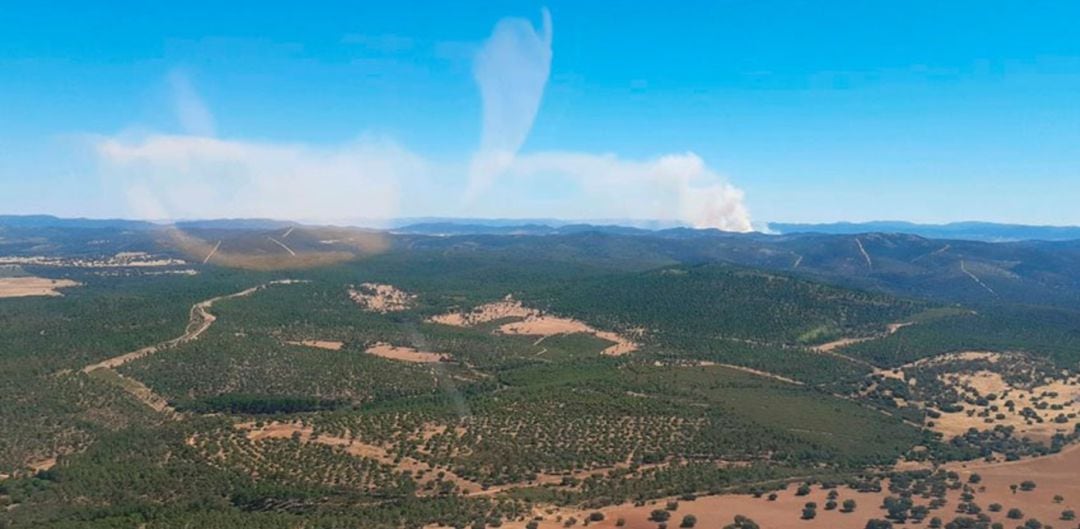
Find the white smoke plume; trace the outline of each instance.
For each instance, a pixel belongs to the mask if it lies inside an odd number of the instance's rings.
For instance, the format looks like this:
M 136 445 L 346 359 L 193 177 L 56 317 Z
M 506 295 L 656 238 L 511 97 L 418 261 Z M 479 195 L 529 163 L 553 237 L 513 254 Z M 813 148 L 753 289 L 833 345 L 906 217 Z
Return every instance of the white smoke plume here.
M 552 57 L 552 25 L 550 13 L 545 8 L 539 31 L 527 20 L 511 18 L 500 21 L 475 58 L 474 75 L 481 92 L 483 113 L 480 147 L 471 160 L 465 204 L 473 204 L 480 194 L 492 187 L 500 175 L 572 177 L 592 196 L 588 203 L 611 209 L 612 203 L 626 207 L 617 213 L 627 217 L 637 217 L 645 214 L 678 219 L 698 227 L 710 227 L 733 231 L 751 231 L 750 217 L 743 200 L 743 193 L 708 168 L 700 157 L 691 153 L 664 156 L 644 162 L 622 160 L 615 156 L 573 152 L 519 153 L 533 125 L 550 73 Z M 517 200 L 526 201 L 531 197 L 518 193 Z
M 508 176 L 522 178 L 568 176 L 576 180 L 589 201 L 614 216 L 629 218 L 674 218 L 698 228 L 716 228 L 727 231 L 746 232 L 752 230 L 749 212 L 744 204 L 742 191 L 724 181 L 722 177 L 708 168 L 700 157 L 692 153 L 667 155 L 644 161 L 632 161 L 621 159 L 614 155 L 599 155 L 571 152 L 543 152 L 519 155 L 505 171 Z

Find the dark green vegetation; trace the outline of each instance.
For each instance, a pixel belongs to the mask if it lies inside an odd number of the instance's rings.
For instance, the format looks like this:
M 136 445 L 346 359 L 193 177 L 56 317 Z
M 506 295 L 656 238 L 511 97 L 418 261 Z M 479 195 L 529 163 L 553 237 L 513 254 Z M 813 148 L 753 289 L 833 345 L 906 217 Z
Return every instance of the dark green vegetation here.
M 567 284 L 541 294 L 534 302 L 555 312 L 590 319 L 607 328 L 645 327 L 658 341 L 677 340 L 689 336 L 695 339 L 726 339 L 731 341 L 781 344 L 815 344 L 846 336 L 857 336 L 885 332 L 885 323 L 904 320 L 920 308 L 920 304 L 901 301 L 888 296 L 834 287 L 789 276 L 716 264 L 688 267 L 668 267 L 643 273 L 608 276 L 589 281 Z
M 869 269 L 851 237 L 768 237 L 674 232 L 652 236 L 584 231 L 536 237 L 378 235 L 379 247 L 328 249 L 357 256 L 322 267 L 251 271 L 190 263 L 198 275 L 163 275 L 156 269 L 24 265 L 6 272 L 79 280 L 62 298 L 0 298 L 0 473 L 13 475 L 0 484 L 0 527 L 412 527 L 433 523 L 460 527 L 525 519 L 536 502 L 597 508 L 617 502 L 725 491 L 766 491 L 794 479 L 847 479 L 890 464 L 919 445 L 922 459 L 974 458 L 993 453 L 1029 454 L 1037 450 L 998 431 L 947 441 L 919 428 L 923 415 L 894 404 L 904 389 L 870 377 L 875 369 L 971 348 L 1029 353 L 1045 373 L 1076 367 L 1079 334 L 1066 289 L 1038 305 L 979 299 L 967 284 L 917 300 L 952 265 L 899 267 L 901 257 L 920 264 L 945 242 L 861 235 L 875 268 Z M 0 255 L 84 256 L 140 250 L 190 260 L 175 241 L 142 227 L 38 228 L 5 228 Z M 591 335 L 519 336 L 494 333 L 506 319 L 466 328 L 431 323 L 431 316 L 500 299 L 508 293 L 536 308 L 631 337 L 640 349 L 618 358 L 599 355 L 611 343 Z M 269 233 L 303 250 L 317 248 L 324 231 L 243 231 L 212 225 L 192 230 L 206 241 L 225 240 L 231 260 L 258 253 L 253 269 L 289 261 L 265 242 Z M 200 337 L 105 370 L 83 374 L 82 367 L 184 334 L 192 304 L 284 278 L 302 280 L 219 301 L 208 310 L 217 318 Z M 416 296 L 407 311 L 363 312 L 345 292 L 361 282 L 388 283 Z M 448 362 L 416 363 L 378 357 L 364 351 L 379 342 L 445 354 Z M 918 397 L 940 408 L 960 400 L 921 371 Z M 1043 262 L 1019 277 L 1056 281 L 1068 274 Z M 812 347 L 841 338 L 867 339 L 828 354 Z M 340 350 L 300 345 L 303 339 L 342 342 Z M 144 389 L 171 408 L 154 410 Z M 889 324 L 915 322 L 889 336 Z M 1069 264 L 1072 254 L 1062 249 L 1055 262 Z M 987 280 L 1005 298 L 1010 289 Z
M 968 351 L 1031 351 L 1050 358 L 1061 367 L 1075 367 L 1080 361 L 1080 312 L 1058 308 L 1023 306 L 997 306 L 947 315 L 901 329 L 895 334 L 882 340 L 852 346 L 848 352 L 879 365 L 893 367 L 945 352 Z

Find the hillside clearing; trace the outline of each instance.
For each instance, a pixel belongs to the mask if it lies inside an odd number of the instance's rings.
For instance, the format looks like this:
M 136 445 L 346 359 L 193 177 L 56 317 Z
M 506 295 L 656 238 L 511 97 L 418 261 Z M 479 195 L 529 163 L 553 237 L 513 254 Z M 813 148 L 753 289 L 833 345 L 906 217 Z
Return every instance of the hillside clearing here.
M 52 279 L 30 276 L 28 277 L 0 277 L 0 298 L 9 298 L 39 296 L 45 296 L 54 297 L 63 295 L 60 289 L 79 286 L 81 283 L 66 279 Z

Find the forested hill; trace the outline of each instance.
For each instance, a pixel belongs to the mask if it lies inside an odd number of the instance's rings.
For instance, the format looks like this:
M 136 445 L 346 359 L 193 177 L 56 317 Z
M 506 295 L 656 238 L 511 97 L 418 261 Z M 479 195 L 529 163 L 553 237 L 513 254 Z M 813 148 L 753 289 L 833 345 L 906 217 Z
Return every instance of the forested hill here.
M 514 235 L 466 235 L 438 237 L 400 234 L 393 239 L 398 248 L 466 253 L 491 252 L 578 262 L 585 261 L 641 270 L 664 265 L 721 262 L 788 273 L 845 286 L 882 291 L 905 297 L 921 297 L 943 302 L 973 304 L 1019 303 L 1080 309 L 1080 241 L 1032 241 L 1001 243 L 929 239 L 913 235 L 874 233 L 851 235 L 802 234 L 791 235 L 735 234 L 708 230 L 677 229 L 628 235 L 594 231 L 542 236 Z
M 546 235 L 492 234 L 426 235 L 342 228 L 226 222 L 148 228 L 0 225 L 0 446 L 0 528 L 363 527 L 492 527 L 544 529 L 575 526 L 582 511 L 598 526 L 618 526 L 615 508 L 657 500 L 688 503 L 703 494 L 753 493 L 764 510 L 783 504 L 772 494 L 797 496 L 786 515 L 802 528 L 811 485 L 819 483 L 822 512 L 866 524 L 888 500 L 860 499 L 860 510 L 843 512 L 825 494 L 851 495 L 877 489 L 886 477 L 900 494 L 929 490 L 926 473 L 892 473 L 899 459 L 932 465 L 992 457 L 1006 460 L 1048 454 L 1080 439 L 1075 401 L 1080 335 L 1076 306 L 1080 248 L 1076 243 L 981 243 L 884 234 L 778 236 L 683 229 L 621 232 L 579 226 Z M 1007 390 L 973 394 L 976 375 Z M 627 519 L 625 527 L 656 527 L 644 514 Z M 1028 436 L 1050 434 L 1045 446 Z
M 793 274 L 845 286 L 886 292 L 897 296 L 929 298 L 941 302 L 972 304 L 1022 303 L 1080 310 L 1080 241 L 1024 241 L 996 243 L 953 239 L 936 239 L 907 234 L 889 233 L 761 235 L 681 228 L 652 231 L 632 228 L 588 225 L 484 227 L 485 233 L 471 233 L 469 226 L 428 225 L 422 233 L 292 225 L 262 221 L 222 221 L 186 223 L 178 228 L 139 223 L 125 224 L 119 227 L 94 221 L 88 223 L 43 217 L 4 217 L 0 219 L 0 255 L 14 256 L 53 255 L 75 256 L 110 255 L 121 252 L 163 253 L 196 262 L 214 258 L 221 265 L 255 268 L 297 268 L 332 263 L 376 253 L 446 252 L 481 256 L 502 255 L 634 271 L 679 264 L 727 263 Z
M 819 343 L 842 336 L 867 335 L 885 332 L 885 323 L 899 321 L 926 307 L 924 303 L 902 300 L 885 295 L 836 287 L 791 276 L 718 264 L 675 266 L 645 272 L 607 276 L 564 284 L 538 294 L 533 301 L 557 313 L 574 315 L 614 329 L 640 326 L 657 335 L 688 335 L 767 343 L 808 344 Z
M 823 224 L 787 223 L 769 223 L 769 229 L 784 234 L 797 233 L 850 234 L 873 233 L 901 233 L 933 238 L 997 242 L 1030 240 L 1063 241 L 1080 239 L 1080 226 L 1039 226 L 995 223 L 987 222 L 957 222 L 945 224 L 922 224 L 898 221 L 872 221 L 856 223 L 846 222 Z

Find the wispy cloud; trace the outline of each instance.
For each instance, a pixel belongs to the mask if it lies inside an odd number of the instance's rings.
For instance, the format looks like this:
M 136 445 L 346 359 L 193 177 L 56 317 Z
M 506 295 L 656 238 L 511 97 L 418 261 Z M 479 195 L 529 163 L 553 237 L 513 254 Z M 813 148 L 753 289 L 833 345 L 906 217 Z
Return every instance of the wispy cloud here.
M 501 175 L 571 177 L 590 197 L 579 201 L 623 216 L 636 217 L 647 211 L 650 215 L 678 219 L 699 227 L 711 227 L 734 231 L 751 231 L 750 215 L 743 201 L 743 192 L 725 181 L 718 173 L 709 169 L 700 157 L 692 153 L 667 155 L 644 161 L 621 159 L 617 156 L 575 152 L 519 153 L 531 129 L 540 105 L 551 68 L 553 31 L 550 13 L 545 8 L 539 30 L 525 19 L 511 18 L 501 20 L 475 57 L 474 74 L 481 93 L 483 113 L 481 145 L 471 160 L 465 204 L 475 203 L 480 195 L 489 190 Z M 517 195 L 518 200 L 527 202 L 530 197 Z
M 202 99 L 194 88 L 188 73 L 181 69 L 173 69 L 168 76 L 168 80 L 173 96 L 174 111 L 181 127 L 186 133 L 201 136 L 215 136 L 215 119 Z
M 427 164 L 423 159 L 389 141 L 365 139 L 334 147 L 227 140 L 185 135 L 151 135 L 135 139 L 99 138 L 95 146 L 107 176 L 126 190 L 133 212 L 140 217 L 159 219 L 240 217 L 263 217 L 321 221 L 364 218 L 387 218 L 396 215 L 400 187 L 428 173 Z
M 106 179 L 124 191 L 134 214 L 146 218 L 270 217 L 318 221 L 342 221 L 385 218 L 401 215 L 437 215 L 451 212 L 473 216 L 505 213 L 508 206 L 523 214 L 545 216 L 555 212 L 581 217 L 677 219 L 695 226 L 745 232 L 752 229 L 743 194 L 695 153 L 677 153 L 645 159 L 630 159 L 616 155 L 568 151 L 519 153 L 533 126 L 550 72 L 552 57 L 552 20 L 544 9 L 539 29 L 523 18 L 501 19 L 474 55 L 474 74 L 482 99 L 482 132 L 477 150 L 437 169 L 430 161 L 391 140 L 368 136 L 336 146 L 217 138 L 214 117 L 184 70 L 173 70 L 168 77 L 181 132 L 93 137 L 93 148 Z M 352 37 L 359 43 L 398 48 L 408 45 L 405 40 Z M 467 188 L 457 200 L 449 190 Z M 453 182 L 447 182 L 446 174 L 456 175 Z
M 215 138 L 214 117 L 184 70 L 174 69 L 166 76 L 173 94 L 173 107 L 183 134 L 153 132 L 136 135 L 93 136 L 90 141 L 107 185 L 119 189 L 127 200 L 131 213 L 142 218 L 161 219 L 241 217 L 263 217 L 332 222 L 365 218 L 387 218 L 396 215 L 400 188 L 425 178 L 429 171 L 427 161 L 391 140 L 367 136 L 339 145 L 318 145 Z
M 536 29 L 528 20 L 507 17 L 499 22 L 474 59 L 474 75 L 480 90 L 482 101 L 482 134 L 478 151 L 474 154 L 469 171 L 469 183 L 466 196 L 470 201 L 490 186 L 493 180 L 510 165 L 527 137 L 537 113 L 549 75 L 552 56 L 552 25 L 550 13 L 544 8 L 540 30 Z

